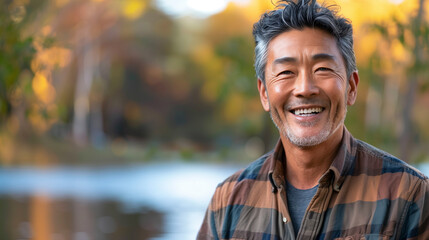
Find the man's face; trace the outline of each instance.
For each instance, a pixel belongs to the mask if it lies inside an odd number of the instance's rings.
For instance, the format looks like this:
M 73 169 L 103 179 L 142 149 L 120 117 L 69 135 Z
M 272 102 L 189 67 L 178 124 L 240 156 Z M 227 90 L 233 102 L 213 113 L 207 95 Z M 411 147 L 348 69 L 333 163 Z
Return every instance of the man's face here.
M 347 110 L 347 105 L 352 105 L 356 97 L 356 88 L 359 80 L 356 71 L 347 79 L 345 64 L 337 45 L 334 37 L 323 31 L 318 29 L 305 28 L 301 30 L 293 30 L 280 34 L 269 43 L 265 77 L 266 81 L 265 86 L 259 79 L 258 86 L 262 104 L 265 110 L 270 112 L 271 116 L 281 135 L 285 136 L 293 144 L 300 147 L 315 146 L 327 140 L 334 134 L 342 134 L 342 128 Z

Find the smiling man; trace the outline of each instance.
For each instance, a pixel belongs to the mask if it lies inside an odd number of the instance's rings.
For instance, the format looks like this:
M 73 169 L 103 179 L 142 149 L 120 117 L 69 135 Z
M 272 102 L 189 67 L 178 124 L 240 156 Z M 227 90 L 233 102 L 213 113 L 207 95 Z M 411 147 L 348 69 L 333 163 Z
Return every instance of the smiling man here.
M 311 0 L 296 1 L 282 1 L 277 9 L 267 13 L 254 25 L 255 49 L 255 67 L 262 106 L 268 112 L 279 131 L 280 139 L 275 149 L 219 184 L 213 197 L 198 235 L 197 239 L 429 239 L 429 179 L 417 170 L 391 155 L 352 137 L 344 125 L 348 105 L 353 105 L 356 99 L 359 77 L 357 72 L 353 47 L 352 27 L 348 20 L 339 16 L 330 8 L 324 7 Z

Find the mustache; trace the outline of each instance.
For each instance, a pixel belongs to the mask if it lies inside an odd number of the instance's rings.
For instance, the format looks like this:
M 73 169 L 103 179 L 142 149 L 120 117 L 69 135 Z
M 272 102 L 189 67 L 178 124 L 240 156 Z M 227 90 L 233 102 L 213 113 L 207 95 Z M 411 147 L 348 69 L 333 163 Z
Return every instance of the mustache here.
M 314 98 L 310 99 L 306 98 L 307 99 L 302 99 L 294 100 L 285 104 L 284 107 L 285 110 L 289 110 L 297 108 L 303 106 L 313 105 L 318 106 L 325 107 L 329 106 L 329 101 L 322 99 L 318 98 Z

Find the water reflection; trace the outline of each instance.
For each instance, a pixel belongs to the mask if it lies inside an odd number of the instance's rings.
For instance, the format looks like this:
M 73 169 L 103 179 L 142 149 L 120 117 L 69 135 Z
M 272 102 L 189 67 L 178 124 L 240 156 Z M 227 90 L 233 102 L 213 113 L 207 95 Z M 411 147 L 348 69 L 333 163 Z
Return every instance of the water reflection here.
M 133 213 L 126 213 L 122 212 L 122 207 L 120 203 L 112 201 L 92 201 L 72 199 L 52 199 L 42 196 L 34 196 L 30 197 L 1 197 L 1 206 L 6 206 L 2 214 L 3 223 L 1 224 L 0 239 L 20 239 L 69 240 L 112 239 L 150 239 L 161 234 L 163 230 L 164 215 L 159 212 L 149 209 L 142 208 L 138 211 Z
M 203 217 L 204 211 L 217 184 L 226 177 L 242 166 L 223 166 L 204 164 L 166 163 L 164 164 L 138 165 L 122 167 L 90 168 L 77 168 L 65 167 L 45 169 L 27 168 L 14 168 L 0 169 L 0 196 L 2 217 L 0 219 L 0 239 L 86 240 L 91 239 L 194 239 Z

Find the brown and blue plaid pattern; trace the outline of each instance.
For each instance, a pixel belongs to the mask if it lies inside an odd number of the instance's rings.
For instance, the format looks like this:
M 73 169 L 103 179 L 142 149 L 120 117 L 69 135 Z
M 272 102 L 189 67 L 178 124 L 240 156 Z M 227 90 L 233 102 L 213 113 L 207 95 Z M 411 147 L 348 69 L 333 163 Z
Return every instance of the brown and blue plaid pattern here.
M 294 233 L 287 206 L 284 178 L 285 153 L 280 141 L 274 151 L 263 156 L 243 170 L 236 173 L 218 185 L 208 209 L 197 239 L 265 239 L 269 240 L 280 239 L 429 239 L 429 181 L 427 177 L 406 163 L 374 147 L 353 138 L 345 128 L 342 143 L 330 168 L 319 181 L 319 187 L 306 212 L 299 233 Z

